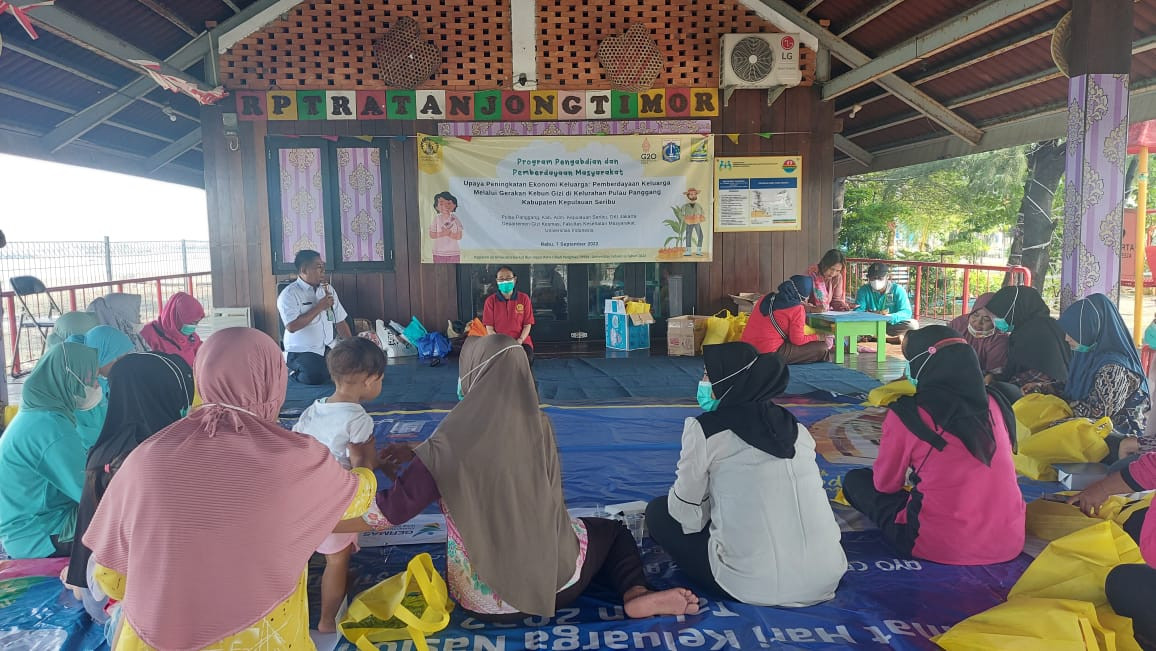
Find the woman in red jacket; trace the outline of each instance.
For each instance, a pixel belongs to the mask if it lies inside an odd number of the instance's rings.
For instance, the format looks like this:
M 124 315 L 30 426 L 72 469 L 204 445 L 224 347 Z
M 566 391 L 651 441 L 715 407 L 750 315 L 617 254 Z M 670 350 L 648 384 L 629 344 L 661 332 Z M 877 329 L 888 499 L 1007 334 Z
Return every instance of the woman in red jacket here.
M 761 353 L 777 352 L 786 364 L 797 364 L 826 361 L 830 358 L 828 344 L 817 335 L 804 334 L 806 315 L 803 303 L 813 290 L 813 280 L 808 276 L 796 275 L 779 285 L 777 291 L 766 295 L 755 304 L 741 340 L 752 345 Z

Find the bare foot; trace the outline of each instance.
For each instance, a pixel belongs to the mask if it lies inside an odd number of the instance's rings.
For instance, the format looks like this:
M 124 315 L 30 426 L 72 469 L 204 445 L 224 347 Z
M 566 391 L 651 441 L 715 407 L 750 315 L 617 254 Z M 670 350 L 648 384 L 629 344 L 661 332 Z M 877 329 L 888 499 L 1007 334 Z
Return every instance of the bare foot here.
M 698 613 L 699 598 L 689 590 L 682 588 L 677 588 L 656 592 L 641 588 L 637 588 L 628 592 L 624 597 L 624 608 L 628 617 L 638 619 L 659 615 L 693 615 Z
M 335 618 L 327 618 L 329 619 L 321 618 L 317 627 L 317 631 L 324 634 L 337 633 L 337 628 L 335 622 Z

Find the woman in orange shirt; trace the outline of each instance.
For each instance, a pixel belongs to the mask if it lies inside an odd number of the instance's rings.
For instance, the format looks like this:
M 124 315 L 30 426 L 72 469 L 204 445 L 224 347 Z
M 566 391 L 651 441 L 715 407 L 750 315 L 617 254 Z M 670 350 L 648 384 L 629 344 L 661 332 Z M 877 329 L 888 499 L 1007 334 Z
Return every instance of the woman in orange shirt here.
M 752 344 L 760 353 L 777 352 L 786 364 L 797 364 L 826 361 L 830 358 L 828 344 L 817 335 L 804 333 L 806 313 L 803 303 L 813 290 L 813 280 L 808 276 L 796 275 L 781 284 L 776 291 L 766 295 L 756 303 L 743 334 L 742 341 Z

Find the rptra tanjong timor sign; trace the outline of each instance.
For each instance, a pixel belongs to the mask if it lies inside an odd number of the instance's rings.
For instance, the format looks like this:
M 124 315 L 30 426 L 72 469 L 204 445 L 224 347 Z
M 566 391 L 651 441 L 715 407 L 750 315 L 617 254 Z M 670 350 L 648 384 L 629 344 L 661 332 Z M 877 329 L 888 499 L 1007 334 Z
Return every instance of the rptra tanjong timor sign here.
M 422 229 L 422 263 L 521 263 L 711 261 L 714 236 L 712 225 L 713 138 L 708 135 L 627 135 L 611 136 L 465 138 L 418 136 L 419 201 Z

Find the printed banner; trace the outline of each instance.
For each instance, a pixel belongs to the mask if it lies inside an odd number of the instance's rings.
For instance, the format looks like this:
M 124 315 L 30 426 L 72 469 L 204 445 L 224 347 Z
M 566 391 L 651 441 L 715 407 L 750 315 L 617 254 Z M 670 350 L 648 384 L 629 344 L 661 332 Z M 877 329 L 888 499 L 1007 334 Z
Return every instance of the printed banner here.
M 713 138 L 700 135 L 627 135 L 613 136 L 459 138 L 418 136 L 419 202 L 422 212 L 422 263 L 578 263 L 681 261 L 708 262 L 712 259 L 711 193 L 704 190 L 712 185 Z
M 546 90 L 524 91 L 490 90 L 474 91 L 418 90 L 295 90 L 236 91 L 236 111 L 241 121 L 288 120 L 375 120 L 532 121 L 706 118 L 719 116 L 718 88 L 660 88 L 637 92 L 610 90 Z
M 802 156 L 783 157 L 736 157 L 718 158 L 715 182 L 715 230 L 719 232 L 752 231 L 778 231 L 801 230 L 801 208 L 800 191 L 802 175 Z

